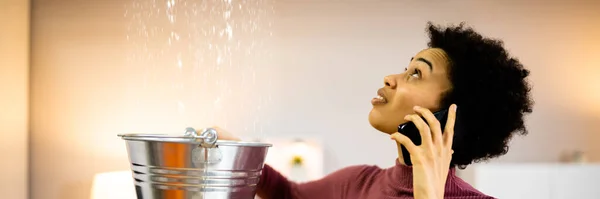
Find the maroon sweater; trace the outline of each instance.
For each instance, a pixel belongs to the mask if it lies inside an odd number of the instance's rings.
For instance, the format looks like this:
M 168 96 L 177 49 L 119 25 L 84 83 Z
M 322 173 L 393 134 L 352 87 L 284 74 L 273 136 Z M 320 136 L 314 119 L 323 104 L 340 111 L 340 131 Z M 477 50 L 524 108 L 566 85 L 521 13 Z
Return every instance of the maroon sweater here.
M 265 165 L 258 187 L 257 194 L 263 199 L 404 199 L 413 198 L 413 190 L 412 167 L 406 166 L 396 161 L 396 165 L 387 169 L 382 169 L 376 166 L 367 166 L 367 165 L 347 167 L 328 175 L 320 180 L 304 183 L 296 183 L 289 181 L 272 167 Z M 480 192 L 456 176 L 454 168 L 450 169 L 445 188 L 445 199 L 492 199 L 493 197 L 488 196 Z

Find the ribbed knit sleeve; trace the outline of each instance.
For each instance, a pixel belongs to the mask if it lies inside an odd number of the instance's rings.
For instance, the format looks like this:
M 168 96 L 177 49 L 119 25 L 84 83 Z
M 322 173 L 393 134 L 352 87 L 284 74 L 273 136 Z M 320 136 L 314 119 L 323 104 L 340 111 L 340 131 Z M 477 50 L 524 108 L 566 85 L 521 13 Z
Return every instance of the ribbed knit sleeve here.
M 347 167 L 328 175 L 321 179 L 305 183 L 295 183 L 288 180 L 281 174 L 266 164 L 257 188 L 257 195 L 262 199 L 370 199 L 372 198 L 377 199 L 381 198 L 392 199 L 414 199 L 413 188 L 412 167 L 406 166 L 397 162 L 396 166 L 384 170 L 376 166 L 370 166 L 364 165 Z M 478 191 L 455 175 L 455 170 L 454 168 L 449 171 L 448 178 L 445 188 L 445 199 L 493 199 L 493 197 L 488 196 Z
M 364 166 L 354 166 L 345 168 L 328 175 L 321 179 L 314 181 L 303 183 L 296 183 L 288 180 L 281 174 L 268 165 L 265 165 L 260 181 L 257 188 L 257 195 L 263 199 L 318 199 L 322 198 L 333 199 L 341 199 L 348 195 L 362 190 L 356 188 L 357 181 L 357 177 L 368 167 Z

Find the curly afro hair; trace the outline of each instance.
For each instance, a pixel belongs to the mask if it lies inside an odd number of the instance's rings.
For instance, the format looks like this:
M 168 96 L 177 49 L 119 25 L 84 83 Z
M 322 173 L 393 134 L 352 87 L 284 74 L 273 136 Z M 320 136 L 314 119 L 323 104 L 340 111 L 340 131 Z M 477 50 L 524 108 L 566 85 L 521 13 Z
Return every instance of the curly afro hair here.
M 447 54 L 450 64 L 449 78 L 452 84 L 452 90 L 446 93 L 442 97 L 441 105 L 447 107 L 453 104 L 457 104 L 458 108 L 457 122 L 465 124 L 460 132 L 457 131 L 453 148 L 454 152 L 451 164 L 463 169 L 473 162 L 485 161 L 506 154 L 508 150 L 508 144 L 513 134 L 526 135 L 528 132 L 524 123 L 524 114 L 532 112 L 533 101 L 530 96 L 531 88 L 527 80 L 529 73 L 517 59 L 509 55 L 501 40 L 486 38 L 476 32 L 471 28 L 465 28 L 463 23 L 457 26 L 441 27 L 428 22 L 427 29 L 430 39 L 427 45 L 431 48 L 440 48 Z

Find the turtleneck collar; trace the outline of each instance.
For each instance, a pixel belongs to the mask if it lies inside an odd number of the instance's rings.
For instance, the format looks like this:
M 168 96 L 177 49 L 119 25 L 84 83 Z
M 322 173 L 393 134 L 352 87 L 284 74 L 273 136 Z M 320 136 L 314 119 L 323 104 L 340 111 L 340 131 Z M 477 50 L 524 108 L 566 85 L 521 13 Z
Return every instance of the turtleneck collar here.
M 395 166 L 391 167 L 386 170 L 386 178 L 390 186 L 397 188 L 404 188 L 412 190 L 413 184 L 413 167 L 402 164 L 397 158 L 396 161 Z M 456 175 L 454 166 L 449 171 L 448 176 L 448 180 L 452 179 Z

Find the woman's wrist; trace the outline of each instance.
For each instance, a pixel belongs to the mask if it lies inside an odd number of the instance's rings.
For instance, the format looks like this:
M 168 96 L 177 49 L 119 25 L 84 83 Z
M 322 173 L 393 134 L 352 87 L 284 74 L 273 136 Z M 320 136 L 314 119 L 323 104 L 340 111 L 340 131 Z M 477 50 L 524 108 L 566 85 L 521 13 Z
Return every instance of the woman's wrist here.
M 431 187 L 427 188 L 421 188 L 415 187 L 414 190 L 414 198 L 417 199 L 443 199 L 444 197 L 444 189 L 438 190 L 431 189 Z
M 443 194 L 432 193 L 430 194 L 420 194 L 422 195 L 415 194 L 415 199 L 443 199 Z

